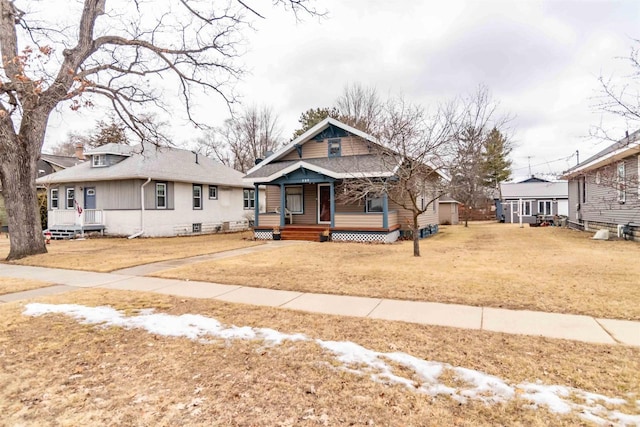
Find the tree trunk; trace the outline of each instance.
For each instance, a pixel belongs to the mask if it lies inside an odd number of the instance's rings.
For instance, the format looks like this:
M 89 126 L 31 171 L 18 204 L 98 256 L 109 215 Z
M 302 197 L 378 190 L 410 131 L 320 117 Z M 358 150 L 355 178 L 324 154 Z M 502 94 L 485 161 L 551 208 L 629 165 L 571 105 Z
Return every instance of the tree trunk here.
M 35 179 L 37 175 L 37 161 L 40 153 L 41 141 L 32 141 L 14 134 L 11 142 L 5 141 L 0 158 L 0 181 L 7 211 L 10 240 L 10 251 L 7 260 L 19 259 L 29 255 L 39 254 L 47 252 L 43 236 L 36 189 Z
M 420 257 L 419 233 L 418 232 L 419 230 L 418 215 L 414 213 L 413 218 L 413 225 L 412 229 L 413 241 L 413 253 L 414 257 Z

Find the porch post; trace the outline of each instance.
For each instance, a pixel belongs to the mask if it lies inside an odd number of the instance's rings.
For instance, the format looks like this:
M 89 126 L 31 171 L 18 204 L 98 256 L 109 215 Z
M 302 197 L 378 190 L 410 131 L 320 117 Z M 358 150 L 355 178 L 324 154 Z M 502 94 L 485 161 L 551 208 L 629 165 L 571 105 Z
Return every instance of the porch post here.
M 280 226 L 283 227 L 285 226 L 285 208 L 286 204 L 285 195 L 285 186 L 281 182 L 280 187 Z
M 382 224 L 384 229 L 388 229 L 388 197 L 386 192 L 387 191 L 383 192 L 383 224 Z
M 259 185 L 256 183 L 254 183 L 254 228 L 257 228 L 259 224 Z
M 330 210 L 331 220 L 330 227 L 333 228 L 335 227 L 335 197 L 334 190 L 335 188 L 334 181 L 330 181 Z

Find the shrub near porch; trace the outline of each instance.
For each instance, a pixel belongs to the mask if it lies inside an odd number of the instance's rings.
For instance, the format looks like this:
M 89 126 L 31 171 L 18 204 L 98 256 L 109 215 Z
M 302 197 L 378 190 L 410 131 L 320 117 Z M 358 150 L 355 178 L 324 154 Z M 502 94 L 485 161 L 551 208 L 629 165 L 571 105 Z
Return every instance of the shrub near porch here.
M 555 312 L 575 313 L 608 318 L 640 320 L 640 288 L 636 285 L 640 274 L 640 244 L 622 241 L 592 241 L 591 234 L 558 228 L 520 228 L 516 225 L 488 223 L 472 223 L 469 228 L 458 226 L 442 227 L 439 234 L 421 241 L 422 258 L 411 257 L 411 241 L 389 245 L 374 245 L 343 243 L 301 245 L 230 259 L 208 262 L 163 272 L 157 276 L 299 291 L 427 301 Z

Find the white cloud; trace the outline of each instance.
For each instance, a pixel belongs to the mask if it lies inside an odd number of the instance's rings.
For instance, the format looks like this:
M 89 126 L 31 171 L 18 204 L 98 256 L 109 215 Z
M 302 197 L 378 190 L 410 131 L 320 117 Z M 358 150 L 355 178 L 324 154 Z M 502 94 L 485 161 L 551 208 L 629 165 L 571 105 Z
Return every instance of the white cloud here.
M 432 2 L 365 0 L 329 0 L 316 3 L 330 12 L 327 19 L 305 18 L 301 23 L 281 9 L 264 6 L 261 10 L 267 18 L 255 20 L 256 33 L 248 33 L 247 53 L 243 59 L 250 71 L 237 88 L 246 103 L 269 104 L 279 113 L 286 138 L 297 127 L 300 114 L 307 109 L 331 105 L 347 83 L 357 82 L 377 87 L 381 94 L 403 94 L 412 101 L 426 104 L 468 93 L 482 83 L 488 86 L 506 112 L 518 116 L 514 122 L 518 147 L 513 154 L 516 165 L 522 166 L 522 159 L 532 155 L 538 160 L 568 156 L 577 149 L 593 154 L 599 147 L 584 138 L 601 117 L 590 110 L 590 99 L 598 90 L 597 76 L 620 72 L 624 62 L 613 58 L 627 56 L 635 38 L 639 38 L 640 9 L 636 0 L 590 1 L 464 1 Z M 229 114 L 221 98 L 198 99 L 202 117 L 211 125 L 221 124 Z M 69 128 L 86 125 L 65 112 L 65 121 L 52 120 L 49 141 L 58 141 Z M 192 140 L 196 133 L 191 126 L 174 133 Z

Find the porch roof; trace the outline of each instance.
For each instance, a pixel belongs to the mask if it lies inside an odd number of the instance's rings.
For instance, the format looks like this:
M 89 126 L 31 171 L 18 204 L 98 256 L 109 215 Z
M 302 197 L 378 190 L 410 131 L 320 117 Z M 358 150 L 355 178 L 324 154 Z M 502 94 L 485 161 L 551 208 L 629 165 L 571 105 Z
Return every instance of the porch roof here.
M 391 156 L 369 155 L 352 156 L 325 158 L 316 158 L 285 161 L 269 163 L 245 176 L 245 182 L 254 183 L 268 183 L 299 169 L 307 169 L 335 179 L 375 177 L 393 177 L 398 164 L 397 159 Z

